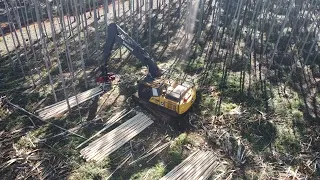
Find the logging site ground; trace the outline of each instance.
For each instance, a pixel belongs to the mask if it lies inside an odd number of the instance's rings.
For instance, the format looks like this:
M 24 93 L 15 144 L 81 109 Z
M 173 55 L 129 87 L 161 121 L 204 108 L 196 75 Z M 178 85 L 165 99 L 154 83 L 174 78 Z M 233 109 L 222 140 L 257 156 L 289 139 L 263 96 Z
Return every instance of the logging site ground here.
M 0 56 L 0 179 L 192 179 L 260 179 L 320 179 L 320 68 L 319 0 L 298 1 L 288 0 L 143 0 L 113 1 L 91 0 L 22 0 L 0 0 L 0 21 L 1 25 Z M 114 22 L 147 51 L 168 78 L 192 82 L 196 85 L 196 100 L 187 113 L 180 117 L 162 118 L 156 115 L 133 100 L 132 95 L 138 90 L 137 81 L 143 79 L 148 72 L 148 68 L 129 52 L 128 48 L 116 44 L 107 63 L 108 71 L 116 74 L 116 81 L 102 92 L 96 81 L 106 60 L 103 56 L 103 47 L 107 37 L 107 26 Z

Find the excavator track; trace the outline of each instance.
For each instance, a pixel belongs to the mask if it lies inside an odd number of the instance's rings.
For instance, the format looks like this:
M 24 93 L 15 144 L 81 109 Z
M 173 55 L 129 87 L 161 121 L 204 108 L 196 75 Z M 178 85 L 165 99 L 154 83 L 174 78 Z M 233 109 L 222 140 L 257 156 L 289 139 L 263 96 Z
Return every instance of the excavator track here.
M 162 121 L 167 122 L 168 122 L 174 118 L 175 117 L 168 112 L 164 112 L 164 110 L 159 108 L 157 105 L 153 105 L 152 103 L 143 101 L 139 99 L 138 93 L 136 91 L 136 93 L 132 95 L 133 100 L 137 103 L 138 103 L 144 107 L 142 108 L 144 108 L 152 114 Z

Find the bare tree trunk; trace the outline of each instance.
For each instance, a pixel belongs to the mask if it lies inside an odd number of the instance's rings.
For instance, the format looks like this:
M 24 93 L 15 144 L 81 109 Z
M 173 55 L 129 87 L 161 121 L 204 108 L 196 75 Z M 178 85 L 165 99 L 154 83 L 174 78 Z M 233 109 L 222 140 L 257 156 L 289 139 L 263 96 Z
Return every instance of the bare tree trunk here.
M 149 15 L 148 8 L 148 4 L 149 6 L 148 0 L 145 0 L 145 14 L 146 12 L 145 20 L 146 24 L 145 22 L 145 32 L 147 32 L 148 28 L 147 21 L 148 23 L 148 15 L 149 17 L 148 13 Z
M 61 63 L 59 55 L 59 50 L 57 45 L 56 34 L 55 28 L 54 25 L 52 13 L 52 9 L 50 5 L 48 0 L 46 0 L 46 2 L 47 10 L 51 27 L 52 36 L 54 45 L 55 53 L 56 58 L 58 63 L 59 76 L 60 80 L 62 83 L 63 90 L 66 101 L 69 108 L 70 108 L 68 96 L 67 94 L 65 80 L 63 76 L 63 69 L 62 71 Z
M 30 41 L 30 46 L 33 54 L 33 58 L 34 62 L 32 63 L 36 63 L 37 58 L 33 44 L 33 39 L 30 33 L 30 31 L 29 27 L 30 27 L 29 23 L 29 19 L 27 10 L 26 6 L 24 6 L 25 10 L 25 16 L 23 16 L 23 18 L 25 17 L 25 20 L 24 20 L 26 24 L 26 29 L 29 41 Z M 40 72 L 41 71 L 37 70 L 39 74 L 39 79 L 40 77 Z
M 41 45 L 42 47 L 42 52 L 45 49 L 46 39 L 44 35 L 44 34 L 40 20 L 40 18 L 39 5 L 37 0 L 32 0 L 35 5 L 36 16 L 39 30 L 40 34 Z M 55 102 L 57 102 L 57 97 L 55 92 L 51 75 L 50 70 L 50 68 L 48 64 L 48 58 L 46 53 L 44 53 L 44 57 L 43 59 L 45 63 L 46 68 L 48 75 L 50 84 L 52 91 L 53 97 L 54 95 Z
M 196 39 L 196 44 L 198 45 L 199 43 L 199 41 L 201 34 L 203 20 L 204 6 L 205 2 L 204 4 L 204 0 L 199 0 L 200 2 L 199 6 L 200 8 L 200 14 L 197 32 Z M 196 47 L 196 52 L 197 50 L 197 49 Z M 200 46 L 196 46 L 198 47 Z
M 36 22 L 36 19 L 33 15 L 33 13 L 31 13 L 31 18 L 33 25 L 33 29 L 36 36 L 36 42 L 40 36 L 38 34 L 36 26 L 36 23 L 33 22 Z
M 316 24 L 314 29 L 309 31 L 305 39 L 303 44 L 298 53 L 298 57 L 300 56 L 302 55 L 302 52 L 311 32 L 312 31 L 316 31 L 316 30 L 319 26 L 318 22 L 317 24 Z M 294 72 L 296 66 L 297 68 L 299 61 L 299 59 L 298 58 L 297 59 L 294 63 L 294 65 L 293 67 L 290 71 L 285 81 L 285 87 L 283 88 L 286 88 L 286 86 L 290 79 L 288 78 L 291 78 L 293 72 Z M 302 61 L 302 65 L 304 68 L 304 64 Z
M 290 48 L 291 46 L 290 42 L 291 42 L 292 39 L 295 32 L 295 30 L 297 26 L 298 22 L 297 18 L 299 17 L 300 13 L 296 14 L 296 15 L 294 19 L 297 19 L 294 21 L 294 25 L 292 26 L 293 30 L 292 28 L 292 33 L 290 33 L 290 36 L 288 41 L 285 47 L 287 47 L 286 50 Z M 306 12 L 306 8 L 303 8 L 303 11 L 301 16 L 304 17 Z M 315 0 L 312 0 L 311 4 L 313 4 L 313 1 Z M 282 63 L 283 62 L 279 63 L 282 64 Z M 300 35 L 300 32 L 299 33 Z
M 298 30 L 299 33 L 297 37 L 299 37 L 296 39 L 300 40 L 300 36 L 303 31 L 300 30 L 303 26 L 304 27 L 307 20 L 308 19 L 309 21 L 311 14 L 311 12 L 314 11 L 317 6 L 312 4 L 311 3 L 311 7 L 308 11 L 308 13 L 306 19 L 305 17 L 301 26 L 299 26 L 299 30 Z M 313 2 L 314 1 L 310 2 L 313 3 Z
M 245 38 L 245 44 L 247 44 L 250 38 L 251 42 L 249 52 L 249 67 L 246 66 L 248 66 L 248 62 L 246 59 L 244 63 L 245 64 L 244 68 L 241 72 L 240 79 L 240 91 L 243 92 L 244 92 L 244 89 L 246 73 L 247 69 L 251 69 L 248 71 L 250 72 L 249 75 L 249 90 L 250 92 L 251 82 L 251 73 L 252 49 L 254 45 L 256 35 L 256 31 L 257 27 L 255 21 L 256 23 L 256 14 L 259 4 L 262 0 L 259 0 L 255 6 L 252 18 L 251 17 L 250 23 L 254 28 L 255 29 L 250 28 L 249 32 L 248 32 L 246 37 Z M 254 31 L 253 40 L 252 38 L 252 34 Z M 243 52 L 242 59 L 244 58 L 244 54 Z M 247 4 L 248 6 L 248 3 Z
M 95 32 L 94 30 L 95 34 L 95 39 L 96 47 L 96 51 L 98 51 L 100 47 L 99 36 L 98 20 L 96 9 L 96 0 L 94 0 L 93 4 L 94 12 L 94 22 Z M 98 62 L 100 66 L 101 64 L 100 59 L 98 57 Z
M 237 4 L 237 11 L 235 13 L 233 18 L 231 22 L 234 22 L 234 19 L 236 19 L 236 27 L 234 29 L 233 35 L 232 37 L 233 43 L 231 47 L 229 47 L 228 52 L 230 48 L 230 52 L 231 50 L 230 57 L 231 61 L 230 61 L 229 65 L 227 63 L 227 55 L 224 64 L 223 82 L 225 84 L 227 83 L 228 69 L 229 69 L 228 66 L 233 66 L 232 65 L 232 64 L 234 60 L 234 55 L 236 40 L 236 31 L 238 27 L 239 21 L 240 13 L 242 9 L 242 4 L 243 0 L 239 0 L 241 1 Z
M 3 31 L 1 27 L 0 28 L 0 32 L 5 45 L 5 47 L 7 51 L 7 53 L 11 60 L 10 62 L 12 70 L 14 71 L 14 60 L 12 59 L 12 55 L 7 45 L 6 39 Z
M 71 75 L 72 86 L 74 90 L 75 93 L 74 82 L 74 72 L 72 63 L 70 53 L 70 49 L 69 40 L 65 31 L 63 31 L 63 37 L 65 48 L 65 53 L 68 66 L 69 71 Z M 60 8 L 60 13 L 62 17 L 64 17 L 64 13 L 63 8 Z M 64 21 L 62 21 L 62 27 L 65 28 L 66 26 Z M 68 105 L 68 109 L 70 112 L 71 108 L 70 110 L 70 105 Z M 78 106 L 78 101 L 76 98 L 76 100 Z M 60 1 L 61 5 L 62 4 L 61 0 Z
M 65 4 L 67 10 L 67 14 L 64 14 L 66 15 L 62 17 L 66 17 L 65 16 L 67 17 L 68 27 L 70 35 L 68 36 L 74 36 L 74 33 L 72 29 L 73 29 L 72 26 L 71 18 L 70 18 L 71 16 L 69 6 L 69 2 L 71 1 L 64 0 L 64 4 Z
M 216 25 L 215 33 L 214 33 L 211 47 L 208 58 L 209 59 L 205 66 L 205 71 L 204 69 L 205 74 L 202 83 L 202 85 L 206 84 L 208 81 L 209 70 L 213 69 L 212 68 L 213 61 L 212 59 L 216 56 L 214 56 L 216 49 L 217 51 L 216 44 L 217 37 L 219 33 L 219 29 L 220 29 L 218 25 L 220 21 L 221 11 L 221 7 L 219 7 L 215 9 L 218 11 L 214 19 L 215 12 L 213 10 L 212 15 L 213 19 L 212 20 L 212 25 Z M 216 2 L 217 4 L 217 1 Z M 213 27 L 214 29 L 214 26 Z
M 292 9 L 292 6 L 290 6 L 285 16 L 285 18 L 282 23 L 282 25 L 279 36 L 278 36 L 274 49 L 274 51 L 271 58 L 272 63 L 274 64 L 274 57 L 277 51 L 277 49 L 280 39 L 282 36 L 283 35 L 285 26 L 288 21 L 289 16 Z M 271 65 L 271 63 L 270 63 L 268 68 L 268 72 L 269 72 Z
M 120 0 L 118 0 L 117 3 L 117 8 L 118 14 L 118 18 L 120 18 L 120 4 L 121 4 Z
M 149 53 L 152 53 L 152 16 L 153 4 L 153 0 L 149 0 L 149 14 L 148 12 L 149 16 L 149 36 L 148 40 L 149 38 L 149 44 L 148 42 L 149 46 Z
M 125 4 L 125 0 L 122 0 L 122 4 L 123 14 L 124 18 L 123 16 L 124 20 L 126 16 Z
M 313 29 L 310 29 L 305 39 L 306 40 L 304 40 L 299 52 L 300 56 L 302 56 L 303 51 L 306 44 L 309 39 L 310 34 L 311 32 L 315 32 L 316 28 L 317 30 L 318 24 L 317 22 L 317 24 L 313 24 L 314 28 L 313 26 Z
M 89 7 L 89 13 L 90 11 L 89 15 L 90 13 L 90 17 L 92 17 L 92 13 L 91 0 L 89 0 L 89 5 L 88 3 Z M 85 6 L 85 13 L 86 11 L 86 4 Z
M 84 8 L 84 2 L 82 1 L 80 1 L 80 6 L 83 16 L 81 16 L 82 20 L 82 24 L 81 22 L 82 26 L 84 35 L 85 43 L 86 54 L 86 58 L 87 60 L 89 56 L 88 43 L 88 36 L 87 21 L 86 12 Z M 105 16 L 106 18 L 106 13 Z
M 20 47 L 21 45 L 21 43 L 20 43 L 18 35 L 16 31 L 17 31 L 13 20 L 11 14 L 11 7 L 10 10 L 6 1 L 4 1 L 5 8 L 7 13 L 8 13 L 9 25 L 11 29 L 13 28 L 13 31 L 12 29 L 11 32 L 12 33 L 15 35 L 17 43 L 17 47 Z M 15 40 L 13 37 L 13 41 Z
M 138 32 L 136 24 L 137 23 L 135 19 L 135 18 L 137 15 L 135 11 L 134 4 L 134 0 L 132 0 L 132 5 L 133 3 L 132 9 L 133 13 L 132 20 L 132 32 L 134 33 L 135 32 L 134 36 L 133 34 L 135 40 L 137 41 L 138 37 Z M 138 5 L 135 6 L 138 7 Z
M 140 7 L 139 0 L 136 0 L 136 12 L 139 13 L 140 13 Z
M 130 36 L 132 36 L 133 28 L 133 14 L 132 10 L 133 12 L 132 3 L 133 0 L 129 0 L 129 4 L 130 18 L 129 17 L 130 24 L 130 28 L 131 28 L 130 32 Z
M 63 22 L 61 21 L 64 21 L 64 17 L 62 17 L 59 10 L 56 11 L 56 15 L 59 19 L 58 18 L 59 24 L 60 33 L 62 33 L 64 31 L 66 31 L 66 29 L 63 29 L 63 25 L 62 27 Z M 58 9 L 63 8 L 61 7 L 65 5 L 62 4 L 61 5 L 59 0 L 57 0 L 56 3 L 57 3 L 57 7 Z M 59 39 L 58 40 L 59 42 Z
M 267 45 L 270 38 L 271 34 L 273 31 L 274 26 L 277 18 L 275 13 L 274 12 L 272 18 L 271 16 L 272 22 L 272 24 L 267 35 L 266 42 Z M 270 59 L 266 58 L 267 62 L 266 61 L 267 65 L 268 67 L 269 65 L 269 60 Z M 268 46 L 265 46 L 263 52 L 264 55 L 267 47 Z M 283 1 L 281 1 L 279 5 L 279 7 L 282 6 Z
M 145 5 L 144 0 L 140 0 L 139 13 L 139 19 L 142 20 L 142 16 L 143 6 Z
M 66 54 L 66 58 L 68 65 L 69 71 L 71 75 L 71 85 L 73 89 L 74 93 L 77 93 L 75 89 L 75 84 L 74 80 L 75 82 L 74 70 L 72 60 L 70 53 L 71 52 L 70 47 L 69 40 L 66 33 L 64 33 L 64 40 L 66 49 L 65 54 Z M 80 118 L 82 121 L 81 113 L 80 113 L 78 97 L 76 96 L 75 97 L 77 107 L 78 105 L 79 116 L 80 114 Z M 61 11 L 61 13 L 64 17 L 64 12 L 62 8 Z M 62 25 L 65 27 L 65 24 Z M 70 112 L 70 107 L 68 107 L 69 109 Z
M 12 22 L 11 24 L 13 27 L 14 32 L 13 30 L 13 32 L 16 38 L 16 40 L 18 44 L 17 46 L 20 47 L 21 45 L 17 32 L 17 30 L 14 24 L 14 22 Z
M 24 37 L 22 29 L 21 22 L 19 15 L 16 8 L 17 7 L 17 3 L 14 1 L 12 1 L 16 3 L 15 4 L 11 4 L 12 8 L 14 6 L 13 10 L 15 18 L 17 21 L 18 25 L 22 40 L 23 44 L 23 48 L 25 53 L 26 61 L 27 59 L 27 64 L 31 78 L 31 80 L 34 88 L 36 86 L 33 75 L 31 71 L 30 61 L 29 58 L 27 49 L 27 45 Z
M 47 38 L 49 38 L 47 31 L 47 29 L 45 23 L 46 22 L 41 21 L 44 19 L 42 14 L 40 11 L 40 20 L 42 24 L 41 24 L 43 27 L 44 33 Z
M 15 34 L 12 32 L 15 32 L 18 42 L 19 44 L 19 42 L 16 32 L 15 27 L 13 30 L 11 24 L 13 24 L 13 21 L 11 16 L 11 12 L 9 10 L 8 5 L 6 2 L 5 5 L 6 10 L 8 13 L 9 29 L 10 29 L 12 41 L 14 45 L 14 49 L 15 51 L 16 57 L 20 66 L 21 70 L 22 73 L 24 78 L 26 78 L 25 72 L 23 66 L 23 65 L 20 58 L 20 53 L 18 52 L 18 48 L 20 45 L 17 46 L 15 41 L 14 38 L 13 34 Z
M 169 34 L 170 30 L 170 19 L 169 17 L 166 23 L 167 23 L 167 36 L 166 43 L 169 44 L 170 42 L 169 43 L 170 37 L 170 32 Z M 171 0 L 169 0 L 168 5 L 168 14 L 171 14 Z M 188 19 L 189 7 L 189 1 L 191 0 L 187 0 L 187 4 L 186 19 L 187 17 Z M 187 19 L 185 20 L 184 29 L 186 33 L 187 31 Z M 187 38 L 189 37 L 187 36 L 186 36 Z
M 100 9 L 99 11 L 100 7 L 99 2 L 96 1 L 97 11 L 97 15 L 99 21 L 101 16 L 100 15 Z
M 261 21 L 265 20 L 265 15 L 267 12 L 267 10 L 269 6 L 272 3 L 268 3 L 266 9 L 265 6 L 267 2 L 265 0 L 262 4 L 262 9 L 261 7 L 262 14 L 262 18 L 261 16 L 259 23 L 260 21 L 260 32 L 261 30 L 260 35 L 261 35 L 260 38 L 261 43 L 260 52 L 260 60 L 261 62 L 259 64 L 259 77 L 260 85 L 260 89 L 263 90 L 263 86 L 262 73 L 262 63 L 261 63 L 263 59 L 264 55 L 263 51 L 265 46 L 264 45 L 265 41 L 264 40 L 265 33 L 264 32 L 265 23 Z
M 115 0 L 112 0 L 113 12 L 114 22 L 117 22 L 116 7 L 115 4 Z
M 308 52 L 307 58 L 304 60 L 302 67 L 303 70 L 304 68 L 307 63 L 308 64 L 311 52 L 315 47 L 316 44 L 318 43 L 317 40 L 313 40 L 313 42 Z M 316 34 L 319 33 L 319 29 L 317 26 L 314 33 Z
M 223 27 L 221 35 L 220 35 L 221 37 L 218 44 L 218 52 L 217 50 L 219 57 L 221 56 L 222 58 L 222 52 L 220 56 L 220 52 L 219 54 L 221 48 L 222 42 L 222 41 L 224 38 L 226 43 L 226 38 L 228 37 L 225 37 L 226 26 L 228 25 L 224 24 Z M 228 0 L 228 4 L 227 2 L 225 9 L 227 9 L 223 12 L 227 12 L 224 14 L 228 14 L 229 13 L 229 9 L 231 8 L 229 8 L 231 0 Z M 225 17 L 223 21 L 225 22 L 223 23 L 227 23 L 228 19 L 228 16 L 225 15 Z M 221 8 L 223 8 L 222 5 Z
M 257 71 L 256 73 L 257 59 L 257 52 L 255 49 L 253 53 L 254 63 L 254 67 L 253 71 L 254 75 L 254 80 L 255 90 L 257 86 L 257 73 L 256 75 Z M 256 37 L 257 33 L 257 24 L 255 20 L 254 27 L 255 25 L 254 37 Z M 256 38 L 254 38 L 253 45 L 256 49 Z
M 104 18 L 106 27 L 106 31 L 105 36 L 107 36 L 108 28 L 108 18 L 107 14 L 108 12 L 107 7 L 108 9 L 107 5 L 108 7 L 108 0 L 105 0 L 103 1 L 104 5 L 103 3 L 104 9 Z
M 82 64 L 83 76 L 85 83 L 85 87 L 88 88 L 88 84 L 87 79 L 85 63 L 83 55 L 82 47 L 82 43 L 80 33 L 81 33 L 79 25 L 80 23 L 80 18 L 78 14 L 77 5 L 77 0 L 73 0 L 75 7 L 76 20 L 77 26 L 76 24 L 77 29 L 78 39 L 79 44 L 80 56 Z

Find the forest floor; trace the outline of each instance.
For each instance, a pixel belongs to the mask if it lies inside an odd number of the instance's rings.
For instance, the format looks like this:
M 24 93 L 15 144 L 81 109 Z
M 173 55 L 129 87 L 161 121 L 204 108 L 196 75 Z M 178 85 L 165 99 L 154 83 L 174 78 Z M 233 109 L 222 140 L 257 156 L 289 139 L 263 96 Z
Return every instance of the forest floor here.
M 117 20 L 122 27 L 144 47 L 149 50 L 162 69 L 168 70 L 167 74 L 174 78 L 193 80 L 197 85 L 197 100 L 187 117 L 166 122 L 157 119 L 131 100 L 131 96 L 136 90 L 136 81 L 145 75 L 146 69 L 123 48 L 116 48 L 109 63 L 109 69 L 120 76 L 121 81 L 100 97 L 91 100 L 47 123 L 32 118 L 5 104 L 0 104 L 0 175 L 5 179 L 23 178 L 44 179 L 99 179 L 107 177 L 116 170 L 110 179 L 159 179 L 196 149 L 211 150 L 219 156 L 220 165 L 213 174 L 212 179 L 291 179 L 307 177 L 311 179 L 319 177 L 320 152 L 319 107 L 319 80 L 307 69 L 302 70 L 296 81 L 291 81 L 285 85 L 281 83 L 263 83 L 253 74 L 251 87 L 246 79 L 245 88 L 252 87 L 250 93 L 240 91 L 239 72 L 235 69 L 228 74 L 227 85 L 221 85 L 222 72 L 204 69 L 207 65 L 208 53 L 212 44 L 207 37 L 212 27 L 209 22 L 210 16 L 204 17 L 205 27 L 197 45 L 191 36 L 187 40 L 184 32 L 185 6 L 179 12 L 173 8 L 170 12 L 168 6 L 160 6 L 162 11 L 152 18 L 152 47 L 148 47 L 148 32 L 145 27 L 149 25 L 148 18 L 137 19 L 132 23 L 129 17 L 119 17 Z M 88 138 L 98 132 L 107 119 L 123 109 L 133 109 L 147 113 L 155 122 L 101 163 L 87 162 L 80 156 L 79 149 L 75 148 L 86 139 L 69 134 L 65 134 L 50 123 L 69 129 L 80 127 L 75 133 Z M 52 104 L 54 100 L 45 66 L 39 67 L 36 72 L 27 74 L 27 80 L 23 78 L 18 68 L 12 72 L 10 57 L 6 56 L 0 60 L 0 96 L 5 95 L 12 102 L 32 112 L 44 106 Z M 94 87 L 98 61 L 102 61 L 100 48 L 105 38 L 96 39 L 95 31 L 99 32 L 99 37 L 104 37 L 105 29 L 104 16 L 102 16 L 96 30 L 92 17 L 88 19 L 89 33 L 87 37 L 81 32 L 81 40 L 88 38 L 88 47 L 83 46 L 80 51 L 76 29 L 70 30 L 70 44 L 76 75 L 74 79 L 70 76 L 67 63 L 61 63 L 66 77 L 69 96 L 85 90 L 79 52 L 83 50 L 85 54 L 89 87 Z M 58 78 L 59 74 L 53 48 L 52 41 L 49 41 L 51 67 L 50 71 L 59 101 L 64 99 Z M 159 143 L 170 142 L 170 146 L 154 157 L 150 157 L 133 164 L 129 164 Z M 64 45 L 61 40 L 59 49 L 61 61 L 66 62 Z M 133 157 L 119 169 L 117 168 L 129 155 Z M 111 127 L 108 132 L 129 118 L 127 116 L 119 123 Z M 218 59 L 214 63 L 215 68 L 223 65 Z M 36 87 L 32 87 L 32 77 L 38 82 Z M 46 24 L 48 36 L 50 37 L 50 24 Z M 264 94 L 263 89 L 268 89 L 268 98 Z M 41 50 L 36 49 L 38 57 L 41 57 Z M 11 37 L 7 35 L 6 38 L 9 43 Z M 11 46 L 12 55 L 16 49 Z M 23 52 L 21 47 L 18 53 Z

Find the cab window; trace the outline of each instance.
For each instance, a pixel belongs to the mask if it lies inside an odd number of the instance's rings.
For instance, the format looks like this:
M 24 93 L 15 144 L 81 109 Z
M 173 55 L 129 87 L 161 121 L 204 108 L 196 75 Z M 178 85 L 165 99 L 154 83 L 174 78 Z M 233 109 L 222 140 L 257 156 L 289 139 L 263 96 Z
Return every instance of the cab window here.
M 152 95 L 155 96 L 159 96 L 158 89 L 154 88 L 152 88 Z

